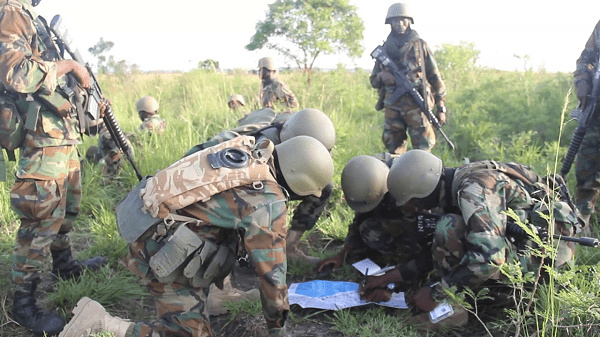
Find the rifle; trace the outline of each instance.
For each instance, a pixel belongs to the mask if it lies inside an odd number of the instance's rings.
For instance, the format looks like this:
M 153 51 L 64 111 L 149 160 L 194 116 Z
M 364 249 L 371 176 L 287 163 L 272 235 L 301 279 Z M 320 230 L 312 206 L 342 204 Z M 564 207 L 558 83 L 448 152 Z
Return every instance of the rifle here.
M 586 98 L 582 107 L 581 101 L 577 109 L 573 111 L 578 115 L 577 117 L 579 123 L 573 134 L 573 136 L 569 145 L 567 153 L 563 161 L 560 172 L 561 176 L 566 177 L 574 160 L 584 137 L 586 133 L 586 129 L 592 120 L 594 119 L 600 98 L 600 56 L 592 80 L 592 93 Z
M 600 240 L 596 238 L 587 237 L 583 237 L 577 238 L 578 237 L 565 236 L 557 234 L 553 234 L 553 239 L 557 240 L 561 240 L 570 242 L 574 242 L 583 246 L 592 247 L 596 248 L 600 247 Z M 526 239 L 530 237 L 525 230 L 515 222 L 509 221 L 507 224 L 506 232 L 506 236 L 512 237 L 518 241 L 520 239 Z M 548 237 L 548 233 L 547 230 L 537 226 L 533 229 L 539 233 L 540 238 L 544 239 Z
M 128 143 L 124 134 L 115 117 L 110 105 L 103 95 L 102 90 L 89 64 L 85 62 L 77 49 L 73 50 L 71 46 L 72 41 L 69 39 L 68 30 L 62 24 L 62 19 L 59 15 L 55 15 L 51 21 L 50 30 L 54 34 L 55 43 L 60 47 L 61 51 L 66 50 L 73 60 L 85 66 L 90 76 L 92 85 L 91 89 L 87 89 L 91 98 L 88 105 L 87 114 L 95 121 L 98 117 L 98 106 L 102 101 L 106 107 L 103 120 L 110 134 L 112 139 L 124 154 L 136 173 L 137 178 L 141 181 L 143 177 L 140 172 L 133 159 L 132 150 Z
M 455 150 L 455 146 L 441 128 L 442 128 L 437 118 L 426 105 L 425 101 L 421 95 L 416 89 L 407 77 L 408 69 L 403 66 L 401 68 L 392 61 L 383 49 L 383 46 L 377 46 L 371 54 L 371 57 L 388 68 L 395 78 L 396 83 L 396 87 L 392 93 L 389 101 L 395 102 L 405 94 L 409 93 L 415 102 L 426 115 L 429 120 L 440 133 L 446 141 L 452 150 Z

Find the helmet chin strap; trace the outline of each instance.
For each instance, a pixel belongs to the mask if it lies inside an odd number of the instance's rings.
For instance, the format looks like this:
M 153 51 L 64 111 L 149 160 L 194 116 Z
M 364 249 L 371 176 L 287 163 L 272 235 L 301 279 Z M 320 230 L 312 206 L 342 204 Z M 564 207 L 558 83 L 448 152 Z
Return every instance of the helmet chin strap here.
M 34 7 L 38 5 L 39 4 L 41 0 L 32 0 L 32 6 L 34 6 Z

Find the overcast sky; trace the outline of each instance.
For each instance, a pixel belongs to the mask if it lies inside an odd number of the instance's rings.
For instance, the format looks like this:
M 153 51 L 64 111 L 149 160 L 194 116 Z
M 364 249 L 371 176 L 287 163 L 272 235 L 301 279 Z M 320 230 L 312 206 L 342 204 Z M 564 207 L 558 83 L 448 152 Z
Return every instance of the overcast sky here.
M 197 67 L 199 61 L 213 59 L 220 62 L 220 68 L 256 68 L 259 57 L 268 56 L 275 57 L 279 66 L 296 66 L 268 49 L 250 52 L 244 48 L 254 33 L 257 22 L 264 19 L 270 3 L 275 0 L 182 0 L 178 1 L 132 0 L 42 0 L 35 10 L 49 21 L 57 14 L 61 15 L 78 48 L 91 63 L 96 62 L 86 51 L 102 38 L 116 44 L 109 53 L 116 59 L 138 64 L 143 71 L 162 70 L 177 70 L 186 71 Z M 573 0 L 567 1 L 545 0 L 408 0 L 415 22 L 413 28 L 435 50 L 443 44 L 458 44 L 462 41 L 471 42 L 481 51 L 479 64 L 486 67 L 510 70 L 522 70 L 525 66 L 550 71 L 573 72 L 577 59 L 600 16 L 600 0 Z M 360 67 L 372 69 L 373 61 L 368 54 L 385 39 L 390 29 L 384 22 L 388 7 L 395 1 L 369 0 L 351 0 L 365 26 L 362 44 L 365 49 L 363 56 L 353 60 L 343 56 L 320 56 L 314 66 L 322 68 L 334 68 L 339 62 L 349 68 Z M 525 65 L 525 55 L 529 59 Z

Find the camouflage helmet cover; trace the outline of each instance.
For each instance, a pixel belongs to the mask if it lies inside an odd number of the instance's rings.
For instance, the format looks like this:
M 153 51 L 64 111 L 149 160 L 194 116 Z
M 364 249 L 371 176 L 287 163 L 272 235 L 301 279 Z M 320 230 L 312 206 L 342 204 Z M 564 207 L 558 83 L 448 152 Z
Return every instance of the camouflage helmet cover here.
M 390 193 L 395 199 L 398 206 L 403 205 L 411 199 L 416 198 L 423 198 L 429 195 L 434 191 L 438 184 L 443 170 L 442 160 L 429 152 L 417 149 L 413 149 L 403 154 L 393 162 L 388 175 L 387 184 Z
M 342 188 L 346 202 L 354 211 L 362 213 L 368 212 L 372 210 L 382 201 L 384 196 L 387 191 L 387 178 L 389 170 L 388 166 L 380 160 L 372 156 L 364 155 L 359 155 L 349 160 L 342 171 L 341 180 Z
M 336 135 L 333 123 L 327 115 L 318 109 L 308 108 L 294 113 L 284 124 L 280 133 L 280 138 L 282 142 L 297 136 L 304 135 L 312 137 L 320 141 L 329 151 L 334 147 Z
M 312 195 L 320 197 L 323 189 L 330 183 L 334 173 L 334 168 L 333 161 L 329 152 L 318 140 L 308 136 L 297 136 L 283 142 L 275 146 L 276 153 L 279 166 L 284 179 L 291 190 L 296 194 L 302 196 Z
M 245 106 L 245 102 L 244 97 L 240 94 L 234 94 L 229 97 L 228 102 L 229 103 L 236 101 L 240 103 L 241 105 Z
M 385 24 L 390 24 L 389 19 L 395 17 L 405 17 L 410 19 L 412 24 L 414 24 L 414 20 L 410 12 L 407 4 L 403 3 L 396 3 L 391 5 L 388 9 L 387 16 L 386 14 Z
M 136 110 L 137 110 L 139 114 L 140 112 L 155 113 L 157 112 L 159 108 L 159 104 L 158 102 L 154 97 L 150 96 L 146 96 L 141 98 L 136 102 Z
M 277 70 L 274 60 L 270 57 L 265 57 L 260 59 L 258 64 L 258 68 L 265 68 L 272 71 Z

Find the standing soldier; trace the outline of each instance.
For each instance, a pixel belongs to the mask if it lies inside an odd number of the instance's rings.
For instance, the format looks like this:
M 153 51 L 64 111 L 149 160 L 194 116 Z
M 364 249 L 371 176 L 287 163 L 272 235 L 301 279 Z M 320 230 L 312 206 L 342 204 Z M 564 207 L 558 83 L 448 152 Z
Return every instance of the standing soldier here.
M 273 58 L 265 57 L 259 60 L 258 69 L 261 82 L 259 93 L 259 97 L 263 108 L 267 108 L 274 109 L 276 104 L 281 105 L 286 109 L 283 110 L 291 110 L 296 109 L 299 105 L 297 99 L 293 93 L 285 83 L 278 79 L 278 70 L 275 66 Z
M 166 127 L 166 121 L 161 118 L 158 114 L 159 104 L 155 98 L 151 96 L 146 96 L 139 99 L 136 103 L 136 108 L 138 112 L 140 118 L 142 122 L 140 125 L 139 130 L 146 131 L 152 133 L 157 133 L 162 134 Z
M 319 141 L 307 136 L 298 136 L 276 145 L 268 140 L 255 141 L 252 136 L 241 136 L 185 157 L 140 184 L 117 209 L 117 220 L 121 235 L 131 245 L 125 263 L 147 286 L 155 301 L 158 319 L 152 322 L 131 322 L 110 316 L 99 303 L 87 298 L 81 299 L 74 311 L 74 316 L 59 337 L 80 337 L 103 331 L 114 332 L 116 337 L 186 336 L 197 337 L 213 336 L 206 312 L 207 289 L 213 283 L 222 289 L 224 278 L 230 273 L 236 258 L 240 239 L 256 271 L 263 310 L 269 336 L 285 336 L 286 322 L 289 312 L 289 304 L 286 280 L 286 205 L 288 193 L 319 196 L 322 190 L 333 177 L 333 161 L 328 151 Z
M 402 3 L 395 3 L 389 7 L 385 22 L 391 26 L 391 31 L 382 47 L 387 54 L 398 67 L 408 69 L 407 76 L 424 99 L 428 109 L 437 103 L 437 118 L 442 126 L 446 121 L 446 108 L 445 103 L 446 89 L 432 52 L 427 44 L 410 26 L 414 21 L 406 5 Z M 388 153 L 401 154 L 407 151 L 407 138 L 410 134 L 412 148 L 430 151 L 434 146 L 436 141 L 434 129 L 424 113 L 409 94 L 405 94 L 395 102 L 390 102 L 390 96 L 396 86 L 394 76 L 381 63 L 377 61 L 370 77 L 371 86 L 379 90 L 379 101 L 376 107 L 377 111 L 384 108 L 385 116 L 382 139 Z
M 10 195 L 12 207 L 20 219 L 20 226 L 16 235 L 11 276 L 15 289 L 12 314 L 14 321 L 35 333 L 53 335 L 61 331 L 65 321 L 56 314 L 47 312 L 36 304 L 36 290 L 48 255 L 52 255 L 52 272 L 62 278 L 78 277 L 85 268 L 98 269 L 106 260 L 101 256 L 82 262 L 73 259 L 68 234 L 72 229 L 81 203 L 81 179 L 80 164 L 76 146 L 80 142 L 76 106 L 67 93 L 83 93 L 82 87 L 87 89 L 91 88 L 91 79 L 85 67 L 73 60 L 61 59 L 53 45 L 44 19 L 36 14 L 33 8 L 40 0 L 2 0 L 0 6 L 0 91 L 3 98 L 10 98 L 17 102 L 23 112 L 27 125 L 34 125 L 27 130 L 24 142 L 20 147 L 20 155 L 15 182 Z
M 598 194 L 600 190 L 600 155 L 597 150 L 600 149 L 600 122 L 599 111 L 594 111 L 593 120 L 589 123 L 577 154 L 575 163 L 576 185 L 575 197 L 577 206 L 586 224 L 585 230 L 587 235 L 591 233 L 590 220 L 591 216 L 595 211 Z M 597 70 L 600 65 L 598 63 L 600 55 L 600 20 L 596 25 L 583 50 L 576 63 L 576 70 L 574 74 L 574 83 L 581 108 L 590 100 L 599 98 L 590 96 L 592 89 L 592 81 L 593 75 Z

